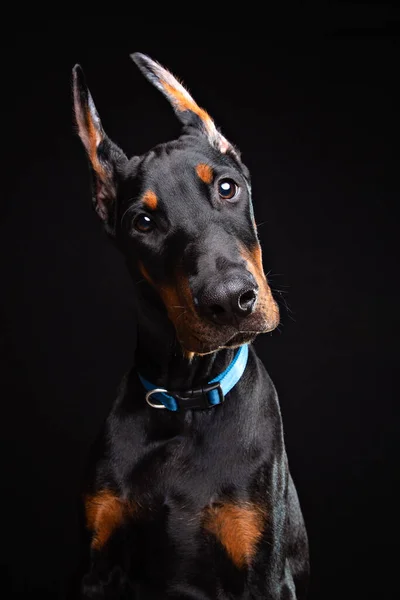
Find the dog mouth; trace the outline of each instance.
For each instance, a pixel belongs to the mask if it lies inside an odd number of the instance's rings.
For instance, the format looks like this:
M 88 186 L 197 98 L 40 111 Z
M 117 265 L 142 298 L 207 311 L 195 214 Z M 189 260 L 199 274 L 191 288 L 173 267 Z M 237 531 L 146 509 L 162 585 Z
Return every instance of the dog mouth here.
M 279 314 L 277 310 L 273 318 L 266 319 L 263 315 L 253 315 L 241 323 L 236 326 L 231 325 L 219 326 L 201 322 L 183 327 L 176 328 L 178 338 L 182 347 L 186 353 L 192 353 L 201 355 L 211 353 L 224 348 L 235 348 L 245 344 L 251 343 L 259 334 L 267 333 L 273 331 L 279 323 Z
M 233 336 L 225 340 L 221 340 L 217 343 L 215 339 L 202 339 L 192 334 L 197 343 L 191 345 L 189 352 L 193 352 L 200 355 L 212 353 L 223 348 L 236 348 L 244 344 L 248 344 L 254 340 L 258 334 L 262 333 L 262 331 L 249 331 L 243 332 L 238 330 Z

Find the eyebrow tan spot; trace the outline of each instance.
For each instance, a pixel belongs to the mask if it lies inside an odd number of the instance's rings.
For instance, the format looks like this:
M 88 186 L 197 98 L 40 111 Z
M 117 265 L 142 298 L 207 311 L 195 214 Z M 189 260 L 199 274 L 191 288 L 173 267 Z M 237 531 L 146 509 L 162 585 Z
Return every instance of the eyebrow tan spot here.
M 204 183 L 208 184 L 212 182 L 213 178 L 213 169 L 208 165 L 204 163 L 199 163 L 196 167 L 196 172 L 198 176 Z
M 147 190 L 144 195 L 142 199 L 143 204 L 149 209 L 151 210 L 155 210 L 156 209 L 158 204 L 158 200 L 156 194 L 151 190 Z

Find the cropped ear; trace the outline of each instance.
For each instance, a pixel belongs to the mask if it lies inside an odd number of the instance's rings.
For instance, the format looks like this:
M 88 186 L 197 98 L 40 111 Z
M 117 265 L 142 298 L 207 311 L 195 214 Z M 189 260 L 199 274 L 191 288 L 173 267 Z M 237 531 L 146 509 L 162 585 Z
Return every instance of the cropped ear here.
M 158 63 L 142 53 L 135 53 L 130 55 L 133 60 L 147 79 L 157 88 L 158 88 L 171 104 L 179 120 L 186 126 L 190 126 L 195 127 L 205 134 L 211 145 L 222 153 L 233 152 L 237 155 L 237 152 L 224 136 L 219 132 L 211 118 L 205 110 L 200 108 L 182 84 L 167 70 Z
M 113 235 L 115 222 L 115 205 L 117 190 L 117 181 L 116 177 L 118 166 L 124 163 L 127 159 L 122 150 L 108 138 L 104 131 L 91 95 L 85 81 L 84 75 L 80 65 L 75 65 L 73 72 L 73 92 L 75 117 L 79 135 L 87 153 L 93 174 L 93 193 L 92 197 L 95 210 L 104 222 L 107 232 Z

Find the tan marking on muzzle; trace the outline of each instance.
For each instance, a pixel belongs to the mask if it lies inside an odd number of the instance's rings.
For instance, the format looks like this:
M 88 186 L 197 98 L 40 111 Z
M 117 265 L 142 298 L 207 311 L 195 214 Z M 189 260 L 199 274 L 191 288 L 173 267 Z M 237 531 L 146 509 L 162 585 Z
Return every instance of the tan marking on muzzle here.
M 176 326 L 178 320 L 182 314 L 188 310 L 194 313 L 194 308 L 189 287 L 189 283 L 185 277 L 181 275 L 177 275 L 175 284 L 160 286 L 159 291 L 161 297 L 167 310 L 169 318 L 174 324 Z
M 187 359 L 191 361 L 197 353 L 186 350 L 186 343 L 191 336 L 191 330 L 196 328 L 200 322 L 195 309 L 189 284 L 187 277 L 178 271 L 175 276 L 175 280 L 174 284 L 160 286 L 158 290 L 166 308 L 168 315 L 174 326 L 180 343 Z
M 144 266 L 140 261 L 138 267 L 144 277 L 160 296 L 167 311 L 168 316 L 173 325 L 184 356 L 190 361 L 196 356 L 210 353 L 225 346 L 225 339 L 219 328 L 203 321 L 198 314 L 195 308 L 189 282 L 186 276 L 178 269 L 175 273 L 174 282 L 159 284 L 153 281 Z M 228 347 L 238 347 L 230 343 Z M 244 341 L 238 341 L 238 346 Z
M 138 267 L 141 273 L 146 280 L 147 281 L 152 285 L 154 286 L 153 282 L 148 272 L 141 261 L 138 262 Z
M 179 319 L 187 309 L 187 304 L 192 305 L 188 281 L 187 284 L 186 294 L 183 288 L 180 291 L 176 285 L 166 285 L 156 286 L 142 262 L 138 261 L 138 267 L 143 276 L 148 282 L 160 295 L 166 308 L 169 318 L 172 322 L 177 332 L 179 331 L 178 323 Z M 182 349 L 186 358 L 191 362 L 195 356 L 195 352 L 188 351 L 183 347 Z
M 270 324 L 270 330 L 274 329 L 279 323 L 279 309 L 273 297 L 265 275 L 262 263 L 262 251 L 258 242 L 251 250 L 247 249 L 245 246 L 241 246 L 240 252 L 243 259 L 245 260 L 248 271 L 252 274 L 258 286 L 259 290 L 258 300 L 257 303 L 264 314 L 267 320 Z
M 178 318 L 187 307 L 183 305 L 183 295 L 176 284 L 166 284 L 158 285 L 154 282 L 141 261 L 138 262 L 138 267 L 141 273 L 146 280 L 160 295 L 167 310 L 168 315 L 170 319 L 175 325 Z

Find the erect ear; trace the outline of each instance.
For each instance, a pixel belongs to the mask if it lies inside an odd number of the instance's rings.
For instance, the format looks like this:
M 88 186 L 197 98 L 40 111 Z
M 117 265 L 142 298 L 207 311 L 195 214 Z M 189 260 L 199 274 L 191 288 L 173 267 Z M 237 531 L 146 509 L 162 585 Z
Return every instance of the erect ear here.
M 96 211 L 104 222 L 108 233 L 113 234 L 115 222 L 115 204 L 117 189 L 117 182 L 116 177 L 118 166 L 124 163 L 127 159 L 122 150 L 107 137 L 104 131 L 91 95 L 87 87 L 81 65 L 75 65 L 73 72 L 73 89 L 75 117 L 79 135 L 88 155 L 93 175 L 93 203 Z
M 158 63 L 142 53 L 135 53 L 130 55 L 133 60 L 147 79 L 168 99 L 180 121 L 187 126 L 192 126 L 197 128 L 206 135 L 211 145 L 223 153 L 231 152 L 238 153 L 224 136 L 219 132 L 211 118 L 205 110 L 200 108 L 182 84 L 167 70 Z

